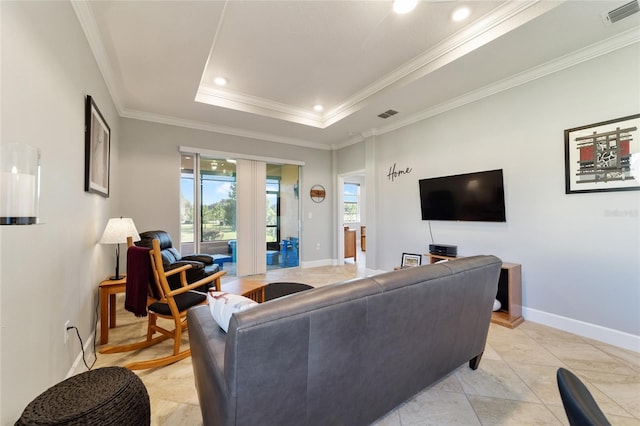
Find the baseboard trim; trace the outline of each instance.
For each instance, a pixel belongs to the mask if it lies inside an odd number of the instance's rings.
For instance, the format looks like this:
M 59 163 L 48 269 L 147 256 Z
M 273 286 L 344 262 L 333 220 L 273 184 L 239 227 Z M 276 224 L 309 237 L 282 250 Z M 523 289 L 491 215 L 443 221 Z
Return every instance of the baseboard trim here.
M 581 336 L 640 353 L 640 336 L 573 319 L 529 308 L 523 307 L 523 317 L 527 320 L 545 325 Z
M 300 266 L 303 268 L 308 268 L 325 266 L 329 266 L 334 265 L 334 264 L 331 259 L 321 259 L 323 260 L 309 261 L 301 262 Z

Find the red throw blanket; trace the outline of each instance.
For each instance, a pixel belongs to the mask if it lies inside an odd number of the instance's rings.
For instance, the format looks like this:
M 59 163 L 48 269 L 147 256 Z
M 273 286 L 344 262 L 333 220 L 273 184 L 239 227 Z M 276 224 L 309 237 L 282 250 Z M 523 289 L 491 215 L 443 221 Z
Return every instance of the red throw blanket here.
M 127 255 L 127 267 L 126 288 L 125 309 L 133 313 L 139 317 L 147 316 L 147 297 L 149 293 L 149 287 L 153 280 L 150 256 L 149 254 L 150 248 L 133 246 L 128 248 Z

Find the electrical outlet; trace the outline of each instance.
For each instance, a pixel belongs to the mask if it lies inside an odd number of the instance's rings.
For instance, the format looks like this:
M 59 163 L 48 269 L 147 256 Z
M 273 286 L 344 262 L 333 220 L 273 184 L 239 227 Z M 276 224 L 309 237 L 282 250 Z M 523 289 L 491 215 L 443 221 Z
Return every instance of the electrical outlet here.
M 67 320 L 64 325 L 64 343 L 67 344 L 69 339 L 68 330 L 68 329 L 70 325 L 70 320 Z

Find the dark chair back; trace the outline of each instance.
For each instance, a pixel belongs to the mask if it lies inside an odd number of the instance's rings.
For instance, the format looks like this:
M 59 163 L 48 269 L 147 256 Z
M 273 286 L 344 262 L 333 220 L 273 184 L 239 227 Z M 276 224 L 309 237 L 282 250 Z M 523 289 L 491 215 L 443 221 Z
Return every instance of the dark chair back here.
M 560 367 L 557 372 L 557 381 L 560 394 L 567 417 L 571 426 L 598 426 L 611 425 L 600 409 L 591 394 L 578 377 L 568 370 Z

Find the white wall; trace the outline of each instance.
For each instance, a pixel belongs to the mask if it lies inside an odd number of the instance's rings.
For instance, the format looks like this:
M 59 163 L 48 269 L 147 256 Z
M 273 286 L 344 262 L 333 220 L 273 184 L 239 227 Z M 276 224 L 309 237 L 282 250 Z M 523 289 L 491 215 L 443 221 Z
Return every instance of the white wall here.
M 423 178 L 501 168 L 504 172 L 507 223 L 430 222 L 435 243 L 456 244 L 460 255 L 494 254 L 506 261 L 522 264 L 524 313 L 530 318 L 577 330 L 585 328 L 597 334 L 602 327 L 610 340 L 617 337 L 640 348 L 640 201 L 640 191 L 565 195 L 564 170 L 564 129 L 640 113 L 640 56 L 637 44 L 423 121 L 377 137 L 375 146 L 377 249 L 378 268 L 389 270 L 398 265 L 401 252 L 427 253 L 430 240 L 428 222 L 420 220 L 418 180 Z M 411 172 L 392 181 L 387 178 L 388 170 L 395 162 L 397 169 L 412 168 Z M 610 211 L 627 212 L 613 216 Z
M 327 224 L 331 223 L 331 201 L 316 204 L 310 200 L 309 191 L 314 184 L 323 184 L 331 198 L 331 155 L 330 151 L 281 144 L 136 120 L 123 119 L 121 123 L 122 133 L 122 144 L 119 161 L 123 175 L 130 179 L 122 182 L 123 208 L 125 215 L 133 218 L 139 231 L 158 229 L 166 230 L 172 235 L 179 235 L 179 196 L 180 162 L 179 147 L 183 146 L 220 151 L 305 162 L 301 169 L 299 193 L 302 207 L 301 214 L 302 232 L 300 238 L 302 262 L 330 263 L 335 256 L 331 249 L 332 233 Z M 320 250 L 315 249 L 320 243 Z
M 64 323 L 68 320 L 78 328 L 84 342 L 90 346 L 96 319 L 97 285 L 114 267 L 114 246 L 99 246 L 98 241 L 117 201 L 118 163 L 112 160 L 112 197 L 108 199 L 84 192 L 84 103 L 86 94 L 93 96 L 111 128 L 112 159 L 117 157 L 119 133 L 117 113 L 69 2 L 17 2 L 1 1 L 1 10 L 1 144 L 22 143 L 40 147 L 42 161 L 40 212 L 41 224 L 29 226 L 0 226 L 0 320 L 0 425 L 13 424 L 29 401 L 51 386 L 65 378 L 80 351 L 80 345 L 73 331 L 69 343 L 64 345 Z M 89 346 L 88 362 L 94 360 Z

